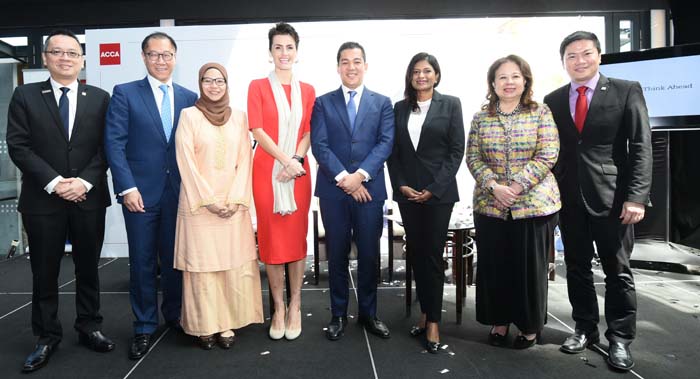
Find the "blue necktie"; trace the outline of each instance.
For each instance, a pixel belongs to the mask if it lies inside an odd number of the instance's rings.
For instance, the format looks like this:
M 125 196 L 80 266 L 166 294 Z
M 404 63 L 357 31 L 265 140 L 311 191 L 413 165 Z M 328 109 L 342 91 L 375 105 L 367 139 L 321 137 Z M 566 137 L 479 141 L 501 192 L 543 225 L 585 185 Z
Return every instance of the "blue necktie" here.
M 170 141 L 169 140 L 172 130 L 173 125 L 172 124 L 171 108 L 170 99 L 168 93 L 168 86 L 162 83 L 159 87 L 163 93 L 163 99 L 161 105 L 161 109 L 160 114 L 164 132 L 166 137 L 166 141 Z
M 62 94 L 59 100 L 59 112 L 61 120 L 62 121 L 66 138 L 68 139 L 70 138 L 69 131 L 69 100 L 67 94 L 70 89 L 66 87 L 61 87 Z
M 357 109 L 355 104 L 354 97 L 355 96 L 357 92 L 352 90 L 348 92 L 349 96 L 349 100 L 347 104 L 347 111 L 350 123 L 351 129 L 353 131 L 354 131 L 355 121 L 357 113 Z

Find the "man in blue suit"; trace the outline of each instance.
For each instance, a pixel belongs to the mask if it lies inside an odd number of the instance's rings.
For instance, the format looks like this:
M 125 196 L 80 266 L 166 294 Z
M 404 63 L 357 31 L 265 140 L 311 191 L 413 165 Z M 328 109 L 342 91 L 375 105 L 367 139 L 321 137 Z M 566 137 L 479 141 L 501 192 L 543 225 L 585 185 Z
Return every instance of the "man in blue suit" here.
M 140 359 L 147 353 L 151 342 L 151 337 L 158 325 L 157 272 L 160 261 L 160 285 L 163 295 L 161 310 L 168 325 L 179 328 L 181 301 L 181 273 L 173 269 L 173 253 L 178 197 L 181 182 L 175 156 L 175 131 L 181 110 L 194 104 L 197 98 L 196 94 L 172 82 L 172 73 L 175 66 L 177 47 L 175 41 L 165 33 L 155 32 L 146 37 L 142 43 L 142 58 L 149 74 L 144 79 L 115 86 L 106 119 L 105 148 L 118 201 L 122 204 L 129 246 L 130 274 L 130 300 L 135 317 L 134 336 L 129 352 L 130 359 Z
M 340 46 L 337 55 L 337 69 L 342 81 L 341 87 L 316 99 L 311 121 L 311 135 L 312 151 L 319 164 L 315 194 L 319 197 L 322 220 L 325 227 L 328 258 L 332 317 L 326 332 L 327 339 L 336 340 L 342 338 L 347 322 L 347 310 L 349 294 L 349 282 L 348 263 L 351 241 L 355 242 L 358 249 L 358 279 L 357 292 L 360 323 L 370 332 L 383 338 L 390 338 L 390 332 L 386 325 L 376 317 L 376 266 L 383 223 L 382 214 L 384 201 L 387 197 L 384 178 L 384 164 L 392 151 L 394 132 L 394 118 L 390 99 L 363 87 L 363 77 L 367 67 L 364 48 L 356 42 L 346 42 Z

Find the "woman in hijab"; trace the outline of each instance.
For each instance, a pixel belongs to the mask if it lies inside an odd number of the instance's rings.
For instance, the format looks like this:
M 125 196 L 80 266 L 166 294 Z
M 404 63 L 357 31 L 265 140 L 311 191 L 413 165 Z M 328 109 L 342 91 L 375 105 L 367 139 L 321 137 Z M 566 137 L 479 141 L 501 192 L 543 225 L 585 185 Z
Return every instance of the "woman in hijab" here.
M 263 322 L 261 291 L 254 236 L 249 209 L 252 189 L 251 180 L 252 151 L 245 112 L 230 109 L 229 103 L 227 70 L 217 63 L 207 63 L 199 69 L 199 87 L 201 96 L 194 106 L 182 111 L 176 134 L 176 156 L 182 179 L 176 227 L 175 268 L 183 272 L 182 327 L 187 334 L 197 336 L 201 347 L 209 351 L 216 343 L 226 350 L 234 343 L 234 330 L 250 324 Z

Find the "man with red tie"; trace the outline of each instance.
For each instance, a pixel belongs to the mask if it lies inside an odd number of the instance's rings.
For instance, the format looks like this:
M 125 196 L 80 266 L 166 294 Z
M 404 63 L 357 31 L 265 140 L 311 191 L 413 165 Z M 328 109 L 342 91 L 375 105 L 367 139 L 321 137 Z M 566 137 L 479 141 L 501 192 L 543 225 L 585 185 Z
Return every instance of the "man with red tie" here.
M 561 350 L 567 353 L 580 353 L 588 346 L 599 341 L 598 323 L 599 313 L 591 262 L 596 249 L 605 274 L 605 314 L 607 329 L 605 335 L 609 342 L 608 365 L 619 370 L 630 370 L 634 364 L 629 347 L 636 334 L 636 296 L 633 276 L 629 263 L 634 241 L 633 225 L 642 220 L 649 201 L 652 165 L 651 130 L 642 89 L 639 83 L 606 77 L 600 74 L 601 48 L 597 36 L 589 32 L 577 31 L 566 37 L 560 45 L 560 55 L 571 82 L 547 95 L 544 100 L 551 110 L 560 134 L 560 152 L 558 161 L 553 170 L 560 188 L 562 204 L 560 215 L 560 226 L 564 245 L 569 299 L 573 309 L 572 316 L 576 324 L 575 333 L 564 341 Z

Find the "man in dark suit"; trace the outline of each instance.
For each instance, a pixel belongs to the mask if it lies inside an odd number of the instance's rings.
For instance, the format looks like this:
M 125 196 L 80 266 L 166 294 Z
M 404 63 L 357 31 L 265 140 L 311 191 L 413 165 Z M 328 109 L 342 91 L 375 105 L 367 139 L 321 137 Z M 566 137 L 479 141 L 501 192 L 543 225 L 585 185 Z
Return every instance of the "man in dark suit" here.
M 67 237 L 71 240 L 76 279 L 76 305 L 77 317 L 73 326 L 79 332 L 79 341 L 95 351 L 106 352 L 113 350 L 115 344 L 101 333 L 102 317 L 99 312 L 100 307 L 98 265 L 104 234 L 106 208 L 110 205 L 106 176 L 107 167 L 103 149 L 104 119 L 109 101 L 109 94 L 99 88 L 78 83 L 78 76 L 84 64 L 82 48 L 74 33 L 66 30 L 55 30 L 46 40 L 42 57 L 50 75 L 49 81 L 17 86 L 9 106 L 7 130 L 7 141 L 10 157 L 22 173 L 22 184 L 18 207 L 28 239 L 33 280 L 32 307 L 32 329 L 38 340 L 35 350 L 28 357 L 23 368 L 24 373 L 34 371 L 44 366 L 62 338 L 62 329 L 58 316 L 58 275 Z
M 605 314 L 608 328 L 605 335 L 609 341 L 609 365 L 619 370 L 630 370 L 634 365 L 629 346 L 635 337 L 636 327 L 636 296 L 633 276 L 629 263 L 634 241 L 633 225 L 643 219 L 650 192 L 652 165 L 651 131 L 642 90 L 639 83 L 605 77 L 599 73 L 601 54 L 600 44 L 595 34 L 578 31 L 566 37 L 560 46 L 560 56 L 572 82 L 548 94 L 543 101 L 551 108 L 561 139 L 559 159 L 553 170 L 560 188 L 562 204 L 560 223 L 564 245 L 569 298 L 573 309 L 572 316 L 576 323 L 575 333 L 562 344 L 561 350 L 568 353 L 578 353 L 599 340 L 598 324 L 599 316 L 596 292 L 594 287 L 591 261 L 594 254 L 594 242 L 606 277 Z
M 358 278 L 357 291 L 360 323 L 370 332 L 384 338 L 390 338 L 390 332 L 386 325 L 376 317 L 376 267 L 383 222 L 382 214 L 384 201 L 387 197 L 384 178 L 384 164 L 391 152 L 394 135 L 394 120 L 391 103 L 387 97 L 371 91 L 363 86 L 363 77 L 367 67 L 364 48 L 356 42 L 346 42 L 340 46 L 337 55 L 337 69 L 342 81 L 341 87 L 316 99 L 311 121 L 311 140 L 313 153 L 319 165 L 315 195 L 319 197 L 322 220 L 326 231 L 332 316 L 326 334 L 331 341 L 342 337 L 347 323 L 347 309 L 349 297 L 348 259 L 352 240 L 358 248 Z
M 161 308 L 166 324 L 179 329 L 182 284 L 181 273 L 173 269 L 174 240 L 178 198 L 181 182 L 175 156 L 175 132 L 181 110 L 194 104 L 197 98 L 195 93 L 172 82 L 172 74 L 176 61 L 177 44 L 166 33 L 156 32 L 147 36 L 142 43 L 142 58 L 148 72 L 147 78 L 115 86 L 107 115 L 105 138 L 105 146 L 118 202 L 122 204 L 129 248 L 130 270 L 130 300 L 135 317 L 134 336 L 129 352 L 130 359 L 140 359 L 146 354 L 151 342 L 151 337 L 158 325 L 157 271 L 160 263 L 160 283 L 163 299 Z

